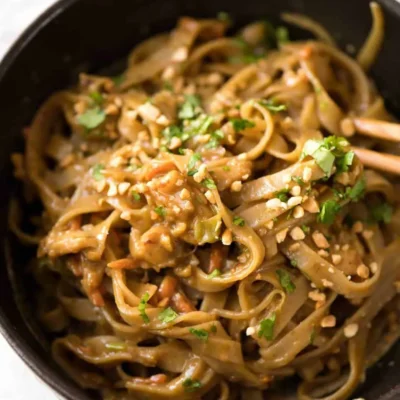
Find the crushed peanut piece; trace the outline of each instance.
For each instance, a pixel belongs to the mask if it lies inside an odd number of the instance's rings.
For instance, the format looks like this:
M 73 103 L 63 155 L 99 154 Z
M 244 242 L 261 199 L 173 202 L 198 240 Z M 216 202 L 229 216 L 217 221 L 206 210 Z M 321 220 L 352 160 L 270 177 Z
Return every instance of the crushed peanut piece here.
M 276 234 L 276 240 L 278 243 L 282 243 L 286 238 L 288 232 L 288 228 L 282 230 Z
M 305 210 L 311 213 L 318 213 L 320 210 L 318 203 L 314 198 L 308 198 L 302 205 Z
M 345 337 L 350 338 L 354 337 L 357 334 L 358 330 L 358 324 L 354 323 L 352 323 L 344 327 L 344 333 Z
M 371 262 L 369 266 L 370 271 L 374 274 L 376 274 L 378 271 L 378 263 L 376 262 Z
M 240 181 L 234 181 L 231 185 L 231 190 L 234 192 L 239 192 L 242 188 L 242 182 Z
M 337 254 L 333 254 L 332 257 L 332 261 L 334 265 L 338 265 L 342 260 L 342 256 Z
M 357 267 L 357 275 L 362 278 L 365 279 L 367 279 L 368 278 L 370 274 L 370 270 L 369 269 L 365 264 L 362 264 Z
M 326 238 L 322 233 L 318 231 L 314 231 L 312 234 L 312 237 L 314 242 L 318 248 L 326 249 L 330 247 L 330 245 Z
M 304 210 L 302 206 L 299 205 L 295 207 L 293 213 L 293 217 L 296 219 L 302 218 L 304 215 Z
M 305 167 L 303 173 L 303 179 L 305 182 L 309 182 L 311 180 L 312 174 L 312 169 L 309 167 Z
M 329 328 L 337 326 L 336 325 L 336 317 L 333 315 L 329 315 L 325 317 L 321 320 L 321 327 L 325 328 Z
M 130 187 L 132 185 L 128 182 L 123 182 L 118 185 L 118 192 L 120 195 L 124 195 Z
M 301 228 L 300 227 L 296 227 L 291 230 L 290 235 L 291 236 L 293 240 L 303 240 L 305 238 L 305 234 Z
M 298 205 L 302 203 L 302 197 L 300 196 L 294 196 L 289 199 L 287 203 L 289 207 L 293 207 Z
M 291 190 L 290 193 L 294 196 L 299 196 L 301 192 L 301 187 L 299 185 L 295 185 Z
M 223 233 L 221 237 L 221 240 L 223 244 L 229 246 L 232 242 L 233 238 L 232 233 L 232 231 L 228 229 L 226 229 Z

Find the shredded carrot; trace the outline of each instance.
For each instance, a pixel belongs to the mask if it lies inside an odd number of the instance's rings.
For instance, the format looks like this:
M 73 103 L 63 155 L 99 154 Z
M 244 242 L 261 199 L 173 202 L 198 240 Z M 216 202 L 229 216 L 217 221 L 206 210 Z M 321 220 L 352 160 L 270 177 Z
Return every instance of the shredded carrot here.
M 94 289 L 96 290 L 91 291 L 89 295 L 89 297 L 92 303 L 97 307 L 104 307 L 105 304 L 104 299 L 99 289 Z
M 171 171 L 169 170 L 175 169 L 175 164 L 171 161 L 167 162 L 165 162 L 156 166 L 153 168 L 148 172 L 147 171 L 146 178 L 147 180 L 151 180 L 152 179 L 159 174 L 165 173 Z
M 122 259 L 116 260 L 111 262 L 107 264 L 108 267 L 112 269 L 132 269 L 136 267 L 137 265 L 137 263 L 131 258 L 124 258 Z
M 171 276 L 167 275 L 168 276 L 165 276 L 159 287 L 158 292 L 159 295 L 161 299 L 171 299 L 175 292 L 177 287 L 178 283 L 177 279 Z
M 176 292 L 172 297 L 171 302 L 177 312 L 188 313 L 196 310 L 192 303 L 190 301 L 184 294 L 180 292 Z
M 218 243 L 214 243 L 211 247 L 210 259 L 208 273 L 212 273 L 213 271 L 217 269 L 221 269 L 224 259 L 226 259 L 228 250 L 228 246 L 224 246 L 221 242 L 216 242 Z

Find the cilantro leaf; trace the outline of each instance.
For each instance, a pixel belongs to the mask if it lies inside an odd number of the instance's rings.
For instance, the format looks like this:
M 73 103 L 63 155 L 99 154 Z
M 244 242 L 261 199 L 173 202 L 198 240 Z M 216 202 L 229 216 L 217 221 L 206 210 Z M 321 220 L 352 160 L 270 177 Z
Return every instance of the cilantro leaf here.
M 339 157 L 336 161 L 337 171 L 338 173 L 345 172 L 349 171 L 349 167 L 352 165 L 355 155 L 356 154 L 352 151 L 348 151 L 350 152 L 345 153 L 345 155 L 341 157 Z
M 142 297 L 138 306 L 138 309 L 143 320 L 146 324 L 150 322 L 150 320 L 145 310 L 146 310 L 146 306 L 150 296 L 148 292 L 146 292 Z
M 221 275 L 221 271 L 219 269 L 215 269 L 215 270 L 211 272 L 211 273 L 207 275 L 207 278 L 210 279 L 217 277 Z
M 230 121 L 236 133 L 237 133 L 241 132 L 247 128 L 251 128 L 255 126 L 255 123 L 252 121 L 246 119 L 234 118 L 232 119 L 230 119 Z
M 209 178 L 205 178 L 202 182 L 202 185 L 208 188 L 209 189 L 216 189 L 217 187 L 213 179 Z
M 200 98 L 196 95 L 185 95 L 185 100 L 180 107 L 178 114 L 179 119 L 192 119 L 196 117 L 199 113 L 201 104 L 200 102 Z
M 292 176 L 292 178 L 291 178 L 294 182 L 300 186 L 304 186 L 305 184 L 304 180 L 300 177 L 296 176 Z
M 289 189 L 283 189 L 275 193 L 275 197 L 279 199 L 282 202 L 287 202 L 289 198 Z
M 102 164 L 95 164 L 92 170 L 92 174 L 93 178 L 97 181 L 100 181 L 104 179 L 104 176 L 102 172 L 105 168 L 106 167 Z
M 311 230 L 309 226 L 306 225 L 302 225 L 301 227 L 302 231 L 306 234 L 310 233 L 310 229 Z
M 94 91 L 90 93 L 89 92 L 89 96 L 95 104 L 100 105 L 103 103 L 104 99 L 103 95 L 99 92 L 98 91 Z
M 287 28 L 283 26 L 278 26 L 275 31 L 275 34 L 277 42 L 280 45 L 290 42 L 289 33 Z
M 164 217 L 165 217 L 166 213 L 166 212 L 165 208 L 161 206 L 156 206 L 154 210 L 159 216 Z
M 184 388 L 186 392 L 193 392 L 198 390 L 202 386 L 201 382 L 197 380 L 193 380 L 189 378 L 183 381 L 182 385 Z
M 188 174 L 189 176 L 193 176 L 197 171 L 195 168 L 197 162 L 201 160 L 201 154 L 197 153 L 193 153 L 189 161 L 188 168 Z
M 354 186 L 348 191 L 348 195 L 350 199 L 354 202 L 359 201 L 364 195 L 365 193 L 366 183 L 364 175 L 362 178 L 358 180 Z
M 275 270 L 280 282 L 280 283 L 282 287 L 286 292 L 286 293 L 290 294 L 294 292 L 296 288 L 295 284 L 292 281 L 290 276 L 286 271 L 282 269 Z
M 135 191 L 133 190 L 132 189 L 131 194 L 132 196 L 135 201 L 139 201 L 141 199 L 141 195 Z
M 264 337 L 267 340 L 273 340 L 274 326 L 275 326 L 276 318 L 276 313 L 272 313 L 270 317 L 262 320 L 260 323 L 260 328 L 258 332 L 258 337 L 260 338 Z
M 211 149 L 214 148 L 218 147 L 220 145 L 220 141 L 224 138 L 224 134 L 223 131 L 219 130 L 217 130 L 212 133 L 210 139 L 207 144 L 206 142 L 205 148 Z
M 239 226 L 243 227 L 245 224 L 245 220 L 243 218 L 236 216 L 234 216 L 233 219 L 233 224 Z
M 386 224 L 390 223 L 393 213 L 393 207 L 389 204 L 385 202 L 383 202 L 379 204 L 372 207 L 370 211 L 373 222 L 382 222 Z
M 232 22 L 232 20 L 230 16 L 227 12 L 223 11 L 221 11 L 217 13 L 217 19 L 220 21 L 230 23 Z
M 207 342 L 209 337 L 209 333 L 204 329 L 201 329 L 189 328 L 189 332 L 195 336 L 199 339 L 205 342 Z
M 338 214 L 341 209 L 341 207 L 335 200 L 331 199 L 326 201 L 322 204 L 320 212 L 318 216 L 318 220 L 323 223 L 328 225 L 333 223 L 337 214 Z
M 324 172 L 327 177 L 331 175 L 333 166 L 336 164 L 338 171 L 342 172 L 342 170 L 348 168 L 353 162 L 354 155 L 347 156 L 346 147 L 349 147 L 349 142 L 343 138 L 335 136 L 330 136 L 320 140 L 309 140 L 305 143 L 301 159 L 307 156 L 310 156 L 314 158 L 317 164 Z
M 96 128 L 104 122 L 106 118 L 106 115 L 104 111 L 97 107 L 93 107 L 95 108 L 90 108 L 85 111 L 84 113 L 80 114 L 77 118 L 78 123 L 82 126 L 89 130 Z
M 174 320 L 178 317 L 178 314 L 170 307 L 169 307 L 160 312 L 159 316 L 158 314 L 158 319 L 163 322 L 166 323 L 172 322 Z
M 276 113 L 280 112 L 285 111 L 287 110 L 287 106 L 283 104 L 277 103 L 274 99 L 271 99 L 267 100 L 260 100 L 259 103 L 273 113 Z

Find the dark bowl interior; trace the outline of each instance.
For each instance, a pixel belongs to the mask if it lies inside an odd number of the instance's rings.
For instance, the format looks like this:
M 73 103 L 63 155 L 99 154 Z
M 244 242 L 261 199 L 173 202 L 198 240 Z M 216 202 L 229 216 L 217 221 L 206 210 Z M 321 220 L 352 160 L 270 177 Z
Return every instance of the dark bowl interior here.
M 179 16 L 188 15 L 199 17 L 214 16 L 221 10 L 229 12 L 238 24 L 257 19 L 267 18 L 278 22 L 280 12 L 289 10 L 304 13 L 323 23 L 343 47 L 351 43 L 358 49 L 368 33 L 371 21 L 368 4 L 370 0 L 245 0 L 129 0 L 62 0 L 52 7 L 29 28 L 16 43 L 0 65 L 0 119 L 2 128 L 0 136 L 0 207 L 2 218 L 0 222 L 0 238 L 1 242 L 0 263 L 4 266 L 0 270 L 0 330 L 24 361 L 48 384 L 68 400 L 79 400 L 95 398 L 93 394 L 86 393 L 69 380 L 52 361 L 46 339 L 33 316 L 31 279 L 26 271 L 27 258 L 30 251 L 23 248 L 8 232 L 7 225 L 8 201 L 14 189 L 10 159 L 11 152 L 22 149 L 22 128 L 29 124 L 40 103 L 53 92 L 67 86 L 76 81 L 78 72 L 98 70 L 123 58 L 134 45 L 152 34 L 172 28 Z M 386 16 L 386 38 L 383 50 L 372 72 L 380 90 L 384 95 L 391 110 L 400 114 L 400 91 L 398 41 L 400 34 L 400 5 L 393 0 L 381 0 Z M 378 365 L 368 371 L 365 383 L 355 397 L 363 397 L 368 400 L 383 399 L 390 400 L 400 399 L 400 346 L 396 345 Z M 302 34 L 297 31 L 292 31 L 293 36 Z

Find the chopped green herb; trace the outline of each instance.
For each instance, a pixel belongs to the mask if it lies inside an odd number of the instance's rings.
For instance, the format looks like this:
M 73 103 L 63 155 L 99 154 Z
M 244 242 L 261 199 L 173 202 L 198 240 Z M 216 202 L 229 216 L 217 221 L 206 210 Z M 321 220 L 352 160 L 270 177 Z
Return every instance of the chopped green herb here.
M 182 139 L 183 135 L 183 132 L 181 128 L 175 125 L 171 125 L 173 126 L 169 126 L 162 131 L 162 134 L 167 141 L 169 143 L 172 138 L 175 137 Z
M 233 219 L 233 224 L 239 226 L 243 227 L 245 224 L 245 220 L 243 218 L 236 216 L 234 216 Z
M 131 193 L 132 196 L 135 201 L 139 201 L 141 199 L 141 195 L 134 190 L 132 190 Z
M 100 92 L 96 91 L 92 91 L 94 92 L 89 93 L 89 96 L 95 104 L 100 105 L 102 104 L 104 100 L 103 96 Z
M 205 329 L 201 329 L 189 328 L 189 332 L 195 336 L 199 339 L 205 342 L 209 341 L 208 340 L 209 334 Z
M 312 330 L 313 331 L 311 331 L 309 343 L 311 345 L 313 345 L 315 340 L 316 334 L 316 330 L 314 326 Z
M 159 316 L 158 314 L 158 319 L 164 323 L 168 323 L 174 321 L 178 316 L 178 314 L 170 307 L 169 307 L 160 312 Z
M 212 133 L 211 134 L 210 140 L 208 142 L 205 146 L 205 148 L 211 149 L 213 148 L 217 148 L 220 144 L 221 140 L 224 138 L 224 134 L 223 131 L 219 130 L 217 130 Z
M 192 119 L 196 117 L 199 113 L 200 111 L 201 102 L 200 104 L 200 98 L 196 95 L 187 95 L 186 94 L 184 103 L 181 105 L 178 113 L 178 117 L 181 119 Z
M 212 325 L 210 329 L 210 332 L 215 333 L 217 332 L 217 329 L 216 325 Z
M 309 140 L 305 143 L 301 159 L 307 156 L 310 156 L 314 158 L 317 164 L 324 172 L 327 178 L 331 175 L 333 166 L 336 164 L 338 170 L 348 167 L 348 163 L 353 162 L 353 156 L 346 156 L 346 149 L 349 145 L 349 142 L 343 138 L 335 136 L 330 136 L 320 140 Z
M 207 278 L 210 279 L 217 277 L 221 275 L 221 271 L 219 269 L 215 269 L 213 272 L 207 275 Z
M 298 266 L 298 262 L 296 260 L 292 259 L 291 258 L 290 263 L 293 267 L 297 267 Z
M 287 28 L 283 26 L 278 26 L 276 29 L 275 33 L 277 42 L 280 45 L 290 42 L 289 33 Z
M 252 121 L 246 119 L 234 118 L 232 119 L 230 119 L 230 121 L 235 131 L 235 132 L 239 133 L 248 128 L 251 128 L 255 126 L 255 123 Z
M 270 341 L 273 340 L 274 328 L 276 320 L 276 313 L 272 313 L 270 317 L 262 320 L 260 323 L 260 328 L 258 332 L 258 336 L 259 338 L 264 337 L 265 339 Z
M 205 178 L 202 182 L 202 185 L 208 188 L 209 189 L 217 189 L 217 187 L 213 179 L 209 178 Z
M 173 90 L 173 86 L 171 82 L 169 81 L 165 81 L 163 85 L 163 89 L 169 91 L 173 92 L 174 88 Z
M 328 225 L 333 223 L 337 214 L 338 214 L 341 209 L 341 207 L 335 200 L 331 199 L 326 201 L 322 204 L 320 212 L 318 216 L 318 220 L 323 223 Z
M 393 213 L 393 207 L 389 204 L 385 202 L 384 202 L 372 207 L 370 211 L 373 222 L 382 222 L 386 224 L 390 223 Z
M 195 168 L 197 162 L 201 160 L 201 155 L 198 153 L 194 153 L 191 157 L 189 161 L 188 168 L 188 174 L 189 176 L 193 176 L 197 171 Z
M 164 217 L 165 217 L 166 213 L 166 212 L 165 208 L 161 206 L 156 206 L 154 210 L 159 216 Z
M 223 169 L 223 171 L 228 172 L 231 170 L 229 166 L 225 166 L 221 169 Z
M 300 186 L 304 186 L 305 184 L 304 180 L 300 177 L 294 176 L 293 175 L 292 180 Z
M 92 170 L 92 174 L 93 178 L 97 181 L 100 181 L 104 179 L 104 176 L 102 172 L 105 168 L 106 167 L 102 164 L 95 164 Z
M 275 197 L 277 198 L 282 202 L 287 202 L 289 198 L 289 189 L 283 189 L 275 193 Z
M 125 78 L 123 74 L 117 76 L 115 76 L 111 78 L 114 83 L 114 85 L 118 87 L 119 86 L 121 85 Z
M 127 347 L 125 343 L 123 342 L 109 342 L 111 343 L 106 343 L 105 346 L 107 349 L 117 351 L 122 351 L 127 349 Z
M 274 99 L 271 99 L 267 100 L 261 100 L 259 103 L 273 113 L 276 113 L 284 111 L 288 110 L 286 105 L 277 103 Z
M 295 284 L 292 281 L 290 276 L 286 271 L 282 269 L 275 270 L 280 282 L 280 283 L 282 287 L 286 292 L 286 293 L 290 294 L 294 292 L 296 288 Z
M 219 11 L 221 12 L 218 12 L 217 17 L 218 20 L 224 22 L 231 23 L 232 20 L 230 16 L 227 12 L 223 11 Z
M 178 148 L 178 154 L 183 155 L 185 155 L 185 149 L 181 148 Z
M 146 306 L 150 296 L 148 292 L 146 292 L 142 297 L 138 306 L 138 309 L 143 320 L 146 324 L 150 322 L 150 320 L 147 314 L 146 313 Z
M 200 381 L 196 380 L 193 380 L 189 378 L 184 380 L 182 385 L 184 388 L 186 392 L 192 392 L 196 391 L 201 388 L 202 385 Z
M 345 172 L 349 171 L 349 167 L 352 165 L 355 155 L 356 154 L 352 151 L 348 151 L 350 152 L 345 153 L 345 155 L 341 157 L 340 157 L 336 160 L 337 172 L 338 173 Z
M 286 217 L 286 220 L 290 220 L 292 217 L 294 212 L 294 208 L 293 208 L 289 210 Z
M 80 114 L 77 118 L 78 123 L 82 126 L 89 130 L 96 128 L 104 122 L 106 118 L 106 115 L 104 111 L 97 107 L 93 107 L 95 108 L 90 108 L 85 111 L 84 113 Z
M 362 178 L 358 180 L 354 186 L 349 190 L 348 195 L 350 199 L 354 202 L 358 201 L 364 196 L 365 192 L 366 184 L 365 177 L 362 177 Z
M 301 227 L 302 231 L 306 234 L 310 233 L 310 227 L 309 227 L 306 225 L 302 225 Z

